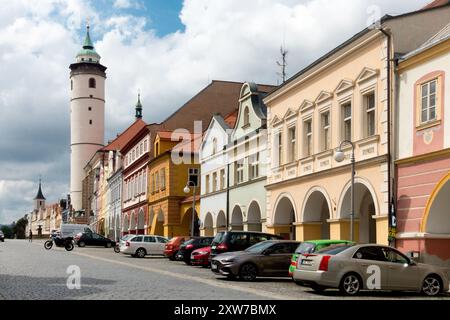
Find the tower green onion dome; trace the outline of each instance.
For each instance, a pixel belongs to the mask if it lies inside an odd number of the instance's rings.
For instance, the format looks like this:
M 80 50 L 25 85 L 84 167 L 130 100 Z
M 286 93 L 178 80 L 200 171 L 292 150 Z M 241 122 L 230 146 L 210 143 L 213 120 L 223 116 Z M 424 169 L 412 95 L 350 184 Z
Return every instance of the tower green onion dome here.
M 100 55 L 96 52 L 90 36 L 90 27 L 88 24 L 87 29 L 86 36 L 84 42 L 82 50 L 77 54 L 77 62 L 84 62 L 99 63 L 100 59 L 101 59 Z

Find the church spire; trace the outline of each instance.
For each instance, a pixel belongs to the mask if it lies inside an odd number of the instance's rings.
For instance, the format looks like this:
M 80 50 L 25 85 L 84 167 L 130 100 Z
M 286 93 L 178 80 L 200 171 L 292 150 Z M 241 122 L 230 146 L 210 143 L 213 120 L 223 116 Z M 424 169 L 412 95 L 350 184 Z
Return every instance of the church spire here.
M 93 44 L 90 37 L 90 26 L 88 21 L 86 28 L 87 29 L 86 34 L 86 35 L 83 46 L 83 49 L 88 49 L 93 50 L 94 48 Z
M 33 199 L 36 200 L 46 200 L 46 199 L 43 194 L 41 186 L 41 178 L 39 178 L 39 186 L 37 194 L 35 198 Z
M 142 119 L 142 112 L 143 108 L 140 100 L 140 91 L 138 94 L 138 99 L 135 109 L 136 113 L 135 114 L 136 120 L 138 119 Z

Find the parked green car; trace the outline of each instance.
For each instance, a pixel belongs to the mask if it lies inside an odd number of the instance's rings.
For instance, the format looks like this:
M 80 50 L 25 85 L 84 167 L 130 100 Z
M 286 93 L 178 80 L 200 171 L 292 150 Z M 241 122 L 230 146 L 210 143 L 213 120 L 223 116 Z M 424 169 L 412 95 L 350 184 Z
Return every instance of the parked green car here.
M 352 244 L 352 241 L 342 240 L 309 240 L 303 242 L 299 245 L 291 259 L 291 263 L 289 269 L 289 276 L 292 277 L 293 273 L 297 266 L 297 261 L 300 254 L 309 253 L 313 253 L 331 245 L 342 244 Z

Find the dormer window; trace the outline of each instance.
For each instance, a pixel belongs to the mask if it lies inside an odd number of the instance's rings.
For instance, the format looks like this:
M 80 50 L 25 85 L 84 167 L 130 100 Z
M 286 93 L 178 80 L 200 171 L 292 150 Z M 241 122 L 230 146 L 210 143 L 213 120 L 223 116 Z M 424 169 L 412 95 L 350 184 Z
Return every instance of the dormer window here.
M 90 78 L 89 81 L 89 88 L 96 88 L 96 82 L 95 78 Z

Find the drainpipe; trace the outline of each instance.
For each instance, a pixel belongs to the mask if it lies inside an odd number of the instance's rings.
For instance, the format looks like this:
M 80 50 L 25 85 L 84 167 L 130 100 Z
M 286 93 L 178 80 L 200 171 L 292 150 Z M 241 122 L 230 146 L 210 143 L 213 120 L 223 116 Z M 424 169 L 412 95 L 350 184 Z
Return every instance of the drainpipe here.
M 393 197 L 391 175 L 392 177 L 392 164 L 391 141 L 391 124 L 392 100 L 391 98 L 392 94 L 391 71 L 392 55 L 391 51 L 392 35 L 389 31 L 387 31 L 380 27 L 379 30 L 386 36 L 387 40 L 387 100 L 387 121 L 388 125 L 387 129 L 388 161 L 388 232 L 390 232 L 393 225 L 394 206 L 394 201 Z M 395 246 L 395 239 L 389 241 L 391 246 Z M 388 234 L 388 239 L 390 238 Z

